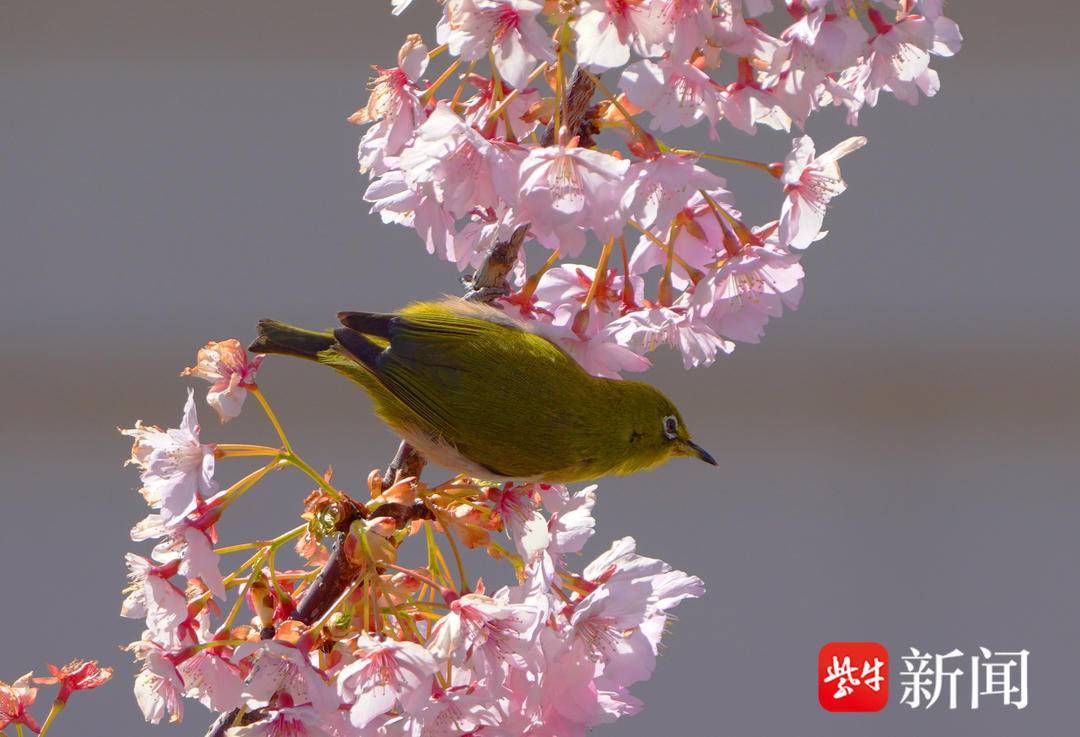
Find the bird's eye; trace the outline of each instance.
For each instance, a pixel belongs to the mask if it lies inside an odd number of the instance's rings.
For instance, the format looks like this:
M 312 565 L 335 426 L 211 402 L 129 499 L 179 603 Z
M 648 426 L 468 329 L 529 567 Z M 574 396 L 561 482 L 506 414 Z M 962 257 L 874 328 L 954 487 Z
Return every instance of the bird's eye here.
M 663 418 L 663 428 L 665 436 L 669 439 L 675 439 L 678 435 L 678 419 L 674 416 L 667 416 Z

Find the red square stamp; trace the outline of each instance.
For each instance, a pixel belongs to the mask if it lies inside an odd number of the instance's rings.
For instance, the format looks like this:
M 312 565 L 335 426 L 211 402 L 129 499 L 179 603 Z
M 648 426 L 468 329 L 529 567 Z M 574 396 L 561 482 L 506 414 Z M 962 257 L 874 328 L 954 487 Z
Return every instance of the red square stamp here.
M 824 709 L 831 712 L 876 712 L 884 708 L 888 700 L 888 652 L 882 644 L 871 642 L 831 642 L 821 648 L 818 661 L 818 690 L 819 702 Z

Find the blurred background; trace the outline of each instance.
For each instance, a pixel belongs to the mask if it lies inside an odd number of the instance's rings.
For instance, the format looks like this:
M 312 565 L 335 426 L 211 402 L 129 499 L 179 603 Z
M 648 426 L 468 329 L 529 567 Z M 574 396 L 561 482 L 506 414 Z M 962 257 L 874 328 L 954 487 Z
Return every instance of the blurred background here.
M 685 373 L 674 356 L 661 355 L 650 378 L 682 406 L 699 441 L 721 460 L 721 469 L 679 461 L 650 474 L 601 482 L 593 554 L 626 533 L 639 537 L 642 549 L 705 578 L 709 596 L 682 605 L 654 679 L 633 689 L 647 704 L 642 714 L 596 731 L 598 735 L 646 736 L 677 726 L 682 733 L 720 735 L 1001 735 L 1058 733 L 1075 722 L 1080 501 L 1077 497 L 1080 403 L 1080 298 L 1074 285 L 1080 264 L 1075 227 L 1078 46 L 1065 2 L 951 4 L 966 40 L 958 58 L 935 61 L 943 82 L 942 94 L 911 109 L 890 99 L 862 116 L 870 146 L 843 161 L 850 188 L 825 221 L 832 235 L 807 256 L 808 283 L 802 309 L 771 325 L 763 345 L 743 347 L 711 368 Z M 432 8 L 419 7 L 394 20 L 382 2 L 248 0 L 172 3 L 119 0 L 0 3 L 0 249 L 0 679 L 75 657 L 97 658 L 118 668 L 107 689 L 75 701 L 56 735 L 148 735 L 131 693 L 132 664 L 116 647 L 139 637 L 139 623 L 118 617 L 129 526 L 145 513 L 134 470 L 122 468 L 130 445 L 114 429 L 140 420 L 175 427 L 186 390 L 178 374 L 207 339 L 250 338 L 260 316 L 320 327 L 339 309 L 384 309 L 458 290 L 456 269 L 427 256 L 413 232 L 379 223 L 360 200 L 366 180 L 354 171 L 358 130 L 344 121 L 363 101 L 370 64 L 390 65 L 406 31 L 433 32 Z M 883 714 L 827 714 L 816 703 L 816 652 L 832 640 L 874 640 L 890 648 L 894 669 L 910 645 L 932 652 L 1029 649 L 1031 706 L 910 710 L 895 692 Z M 259 379 L 298 447 L 315 466 L 333 464 L 342 487 L 359 491 L 370 467 L 385 465 L 397 443 L 372 416 L 361 392 L 309 365 L 269 359 Z M 290 527 L 309 486 L 284 472 L 248 496 L 220 530 L 235 542 Z M 200 405 L 210 440 L 273 442 L 255 407 L 225 429 Z M 730 134 L 732 151 L 775 161 L 788 152 L 788 136 L 761 133 L 753 140 Z M 836 112 L 824 112 L 809 127 L 822 150 L 849 134 Z M 779 200 L 770 183 L 723 170 L 744 198 L 760 193 L 763 213 Z M 182 725 L 159 728 L 173 735 L 201 735 L 207 715 L 192 703 Z M 222 479 L 238 478 L 244 466 L 223 464 Z

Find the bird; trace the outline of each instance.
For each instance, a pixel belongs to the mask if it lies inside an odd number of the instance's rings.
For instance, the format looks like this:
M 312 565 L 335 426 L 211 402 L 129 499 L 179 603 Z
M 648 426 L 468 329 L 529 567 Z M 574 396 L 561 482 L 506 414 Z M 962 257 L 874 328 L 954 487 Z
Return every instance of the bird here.
M 655 388 L 643 382 L 593 377 L 560 346 L 535 331 L 528 323 L 490 305 L 451 298 L 441 301 L 416 302 L 394 313 L 339 312 L 340 327 L 328 332 L 308 330 L 265 318 L 257 323 L 258 336 L 249 347 L 252 352 L 300 357 L 331 368 L 363 387 L 373 400 L 378 416 L 426 459 L 452 471 L 481 481 L 564 484 L 653 469 L 674 457 L 695 457 L 716 467 L 716 460 L 692 440 L 675 405 Z

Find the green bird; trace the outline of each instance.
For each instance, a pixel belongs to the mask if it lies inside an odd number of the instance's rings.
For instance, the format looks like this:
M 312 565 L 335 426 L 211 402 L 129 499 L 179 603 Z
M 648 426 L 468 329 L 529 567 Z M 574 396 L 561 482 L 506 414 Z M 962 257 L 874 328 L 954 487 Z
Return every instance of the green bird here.
M 331 332 L 310 331 L 267 319 L 258 323 L 258 337 L 249 347 L 253 352 L 297 356 L 332 368 L 366 389 L 380 417 L 427 459 L 456 472 L 487 481 L 513 480 L 555 483 L 578 482 L 612 474 L 626 474 L 653 468 L 676 456 L 692 456 L 717 466 L 711 455 L 692 441 L 677 409 L 662 393 L 645 383 L 592 377 L 563 349 L 494 307 L 460 300 L 415 303 L 395 313 L 340 312 L 337 317 L 343 326 Z

